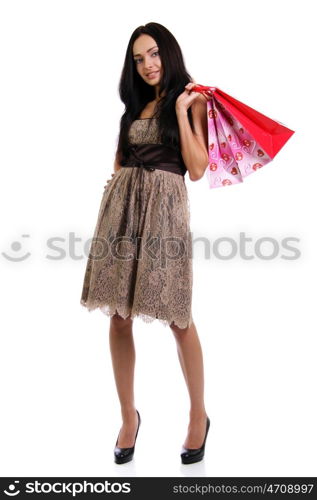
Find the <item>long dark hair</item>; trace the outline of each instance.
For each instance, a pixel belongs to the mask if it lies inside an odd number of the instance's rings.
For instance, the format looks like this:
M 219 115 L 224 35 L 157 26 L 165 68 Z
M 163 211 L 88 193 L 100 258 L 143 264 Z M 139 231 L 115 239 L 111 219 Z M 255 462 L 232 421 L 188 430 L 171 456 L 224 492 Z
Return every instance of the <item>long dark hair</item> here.
M 119 85 L 119 94 L 122 101 L 125 105 L 125 110 L 121 118 L 117 152 L 120 162 L 125 159 L 128 153 L 129 138 L 128 134 L 131 123 L 137 118 L 148 102 L 155 99 L 155 88 L 145 83 L 137 71 L 133 55 L 133 42 L 142 34 L 150 35 L 155 41 L 158 46 L 163 73 L 160 83 L 160 101 L 157 103 L 156 114 L 163 144 L 175 148 L 179 147 L 179 133 L 175 105 L 176 99 L 184 90 L 185 85 L 194 80 L 186 70 L 181 49 L 177 41 L 170 31 L 159 23 L 150 22 L 135 29 L 130 38 L 127 48 Z M 188 116 L 191 127 L 193 127 L 191 110 L 189 107 Z M 167 95 L 161 96 L 164 90 Z

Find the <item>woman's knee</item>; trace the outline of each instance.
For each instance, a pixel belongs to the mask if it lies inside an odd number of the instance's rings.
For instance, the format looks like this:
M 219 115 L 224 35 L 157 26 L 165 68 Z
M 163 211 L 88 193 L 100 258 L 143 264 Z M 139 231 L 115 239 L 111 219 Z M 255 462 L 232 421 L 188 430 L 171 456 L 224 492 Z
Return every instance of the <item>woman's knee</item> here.
M 132 327 L 133 321 L 131 318 L 131 314 L 126 318 L 121 317 L 118 313 L 115 313 L 111 318 L 111 325 L 118 331 L 123 332 L 127 332 L 132 331 Z
M 173 321 L 170 325 L 169 325 L 174 335 L 177 340 L 182 340 L 188 331 L 189 329 L 188 327 L 184 328 L 181 328 L 177 326 Z

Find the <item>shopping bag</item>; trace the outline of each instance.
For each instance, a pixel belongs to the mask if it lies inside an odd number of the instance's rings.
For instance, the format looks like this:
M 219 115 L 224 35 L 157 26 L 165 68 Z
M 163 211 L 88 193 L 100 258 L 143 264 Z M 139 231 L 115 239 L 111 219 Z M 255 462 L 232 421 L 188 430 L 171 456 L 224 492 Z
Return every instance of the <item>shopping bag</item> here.
M 232 97 L 216 87 L 204 86 L 196 83 L 191 90 L 204 94 L 207 100 L 207 106 L 209 162 L 206 174 L 210 188 L 214 188 L 241 183 L 245 177 L 262 167 L 271 161 L 295 132 L 280 122 L 270 118 Z

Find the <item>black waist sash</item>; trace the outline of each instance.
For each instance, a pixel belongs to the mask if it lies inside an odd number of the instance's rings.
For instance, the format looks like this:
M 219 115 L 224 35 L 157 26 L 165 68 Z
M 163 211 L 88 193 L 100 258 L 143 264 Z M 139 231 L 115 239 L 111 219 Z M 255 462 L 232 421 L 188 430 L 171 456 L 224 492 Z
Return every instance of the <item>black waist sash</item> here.
M 153 171 L 156 169 L 164 170 L 184 176 L 187 170 L 186 165 L 185 165 L 180 152 L 169 146 L 162 144 L 140 143 L 142 144 L 129 144 L 129 152 L 127 160 L 121 162 L 121 167 L 143 167 L 149 171 Z

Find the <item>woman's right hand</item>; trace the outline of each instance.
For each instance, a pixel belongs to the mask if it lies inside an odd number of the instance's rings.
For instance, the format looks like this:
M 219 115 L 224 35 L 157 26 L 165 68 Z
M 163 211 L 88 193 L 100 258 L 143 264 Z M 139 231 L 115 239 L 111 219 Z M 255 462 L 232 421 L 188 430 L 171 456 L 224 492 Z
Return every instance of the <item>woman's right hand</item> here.
M 107 183 L 104 187 L 105 189 L 108 185 L 108 183 L 113 179 L 109 179 L 108 178 Z M 114 173 L 110 174 L 112 175 L 112 177 L 116 174 Z

